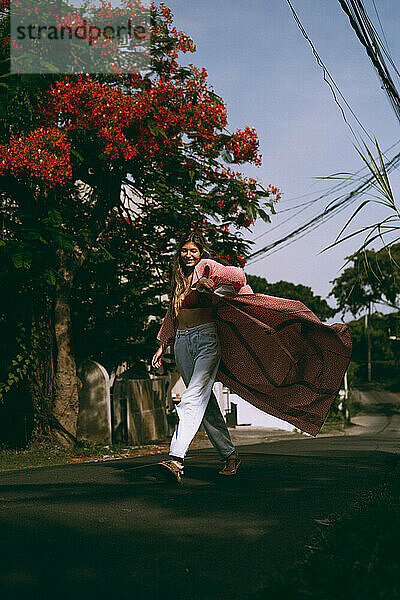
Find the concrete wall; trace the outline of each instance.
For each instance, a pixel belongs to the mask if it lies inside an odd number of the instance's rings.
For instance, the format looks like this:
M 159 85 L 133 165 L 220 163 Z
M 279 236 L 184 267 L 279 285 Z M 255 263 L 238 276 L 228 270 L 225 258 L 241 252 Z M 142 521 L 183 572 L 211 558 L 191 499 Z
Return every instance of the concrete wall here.
M 117 377 L 114 383 L 112 396 L 113 416 L 113 442 L 120 441 L 135 445 L 158 441 L 166 438 L 172 433 L 175 423 L 171 415 L 171 408 L 169 403 L 171 383 L 170 377 L 164 376 L 148 379 L 129 379 L 125 377 Z

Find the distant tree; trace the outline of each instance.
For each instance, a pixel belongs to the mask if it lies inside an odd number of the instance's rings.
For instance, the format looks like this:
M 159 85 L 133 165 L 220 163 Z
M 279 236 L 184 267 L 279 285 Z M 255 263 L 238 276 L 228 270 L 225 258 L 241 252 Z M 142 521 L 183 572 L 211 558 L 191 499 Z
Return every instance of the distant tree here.
M 327 302 L 319 296 L 314 294 L 310 287 L 285 281 L 280 281 L 273 283 L 269 283 L 265 278 L 253 275 L 246 275 L 249 284 L 255 293 L 261 293 L 272 296 L 298 300 L 303 303 L 318 316 L 322 322 L 334 316 L 337 311 L 329 306 Z
M 373 382 L 393 391 L 400 392 L 400 344 L 398 340 L 389 338 L 389 331 L 396 337 L 400 337 L 400 313 L 395 312 L 384 315 L 378 312 L 373 312 L 369 318 L 370 330 Z M 348 322 L 353 341 L 352 359 L 349 368 L 349 383 L 352 388 L 365 384 L 368 380 L 368 357 L 367 352 L 368 342 L 364 316 L 358 319 Z
M 377 252 L 373 250 L 366 250 L 362 253 L 353 255 L 347 258 L 352 262 L 352 266 L 346 268 L 340 276 L 331 282 L 335 285 L 329 295 L 336 299 L 339 310 L 343 312 L 349 311 L 355 316 L 369 307 L 370 303 L 380 304 L 398 310 L 400 309 L 400 244 L 396 244 L 388 248 L 384 248 Z

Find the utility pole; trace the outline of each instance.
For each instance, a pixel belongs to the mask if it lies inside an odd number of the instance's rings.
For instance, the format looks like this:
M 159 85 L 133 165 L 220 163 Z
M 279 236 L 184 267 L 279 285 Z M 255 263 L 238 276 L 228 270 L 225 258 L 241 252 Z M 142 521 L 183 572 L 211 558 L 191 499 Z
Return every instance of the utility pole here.
M 365 315 L 365 329 L 367 333 L 367 349 L 368 357 L 367 359 L 368 377 L 367 377 L 369 384 L 372 380 L 372 372 L 371 349 L 371 333 L 370 328 L 371 306 L 371 300 L 368 306 L 368 311 Z

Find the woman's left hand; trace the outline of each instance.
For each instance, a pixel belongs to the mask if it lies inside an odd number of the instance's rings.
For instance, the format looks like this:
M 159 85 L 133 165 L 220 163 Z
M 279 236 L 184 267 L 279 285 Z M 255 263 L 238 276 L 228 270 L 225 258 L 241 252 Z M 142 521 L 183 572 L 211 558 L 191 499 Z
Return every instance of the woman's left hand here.
M 214 288 L 214 281 L 211 279 L 204 277 L 203 277 L 199 279 L 198 285 L 196 289 L 200 292 L 212 292 Z

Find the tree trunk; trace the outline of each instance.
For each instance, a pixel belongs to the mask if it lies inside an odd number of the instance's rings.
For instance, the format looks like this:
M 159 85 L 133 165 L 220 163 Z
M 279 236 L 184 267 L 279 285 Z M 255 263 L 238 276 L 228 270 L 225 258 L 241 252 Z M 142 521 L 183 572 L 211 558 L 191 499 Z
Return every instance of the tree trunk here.
M 69 301 L 73 278 L 72 270 L 67 268 L 64 250 L 59 249 L 57 253 L 60 259 L 59 276 L 56 286 L 56 294 L 54 310 L 54 324 L 57 355 L 55 378 L 55 395 L 53 412 L 55 420 L 55 428 L 53 432 L 59 442 L 65 445 L 73 444 L 76 440 L 77 425 L 79 406 L 79 382 L 76 372 L 76 366 L 74 346 L 72 336 L 71 314 Z
M 47 296 L 40 305 L 35 306 L 35 310 L 32 310 L 32 318 L 38 331 L 40 338 L 40 343 L 36 350 L 36 365 L 27 374 L 27 378 L 36 418 L 36 427 L 35 434 L 38 439 L 45 439 L 52 433 L 54 420 L 53 415 L 55 378 L 56 349 L 55 344 L 53 319 L 51 314 L 53 307 L 52 305 L 50 311 Z

